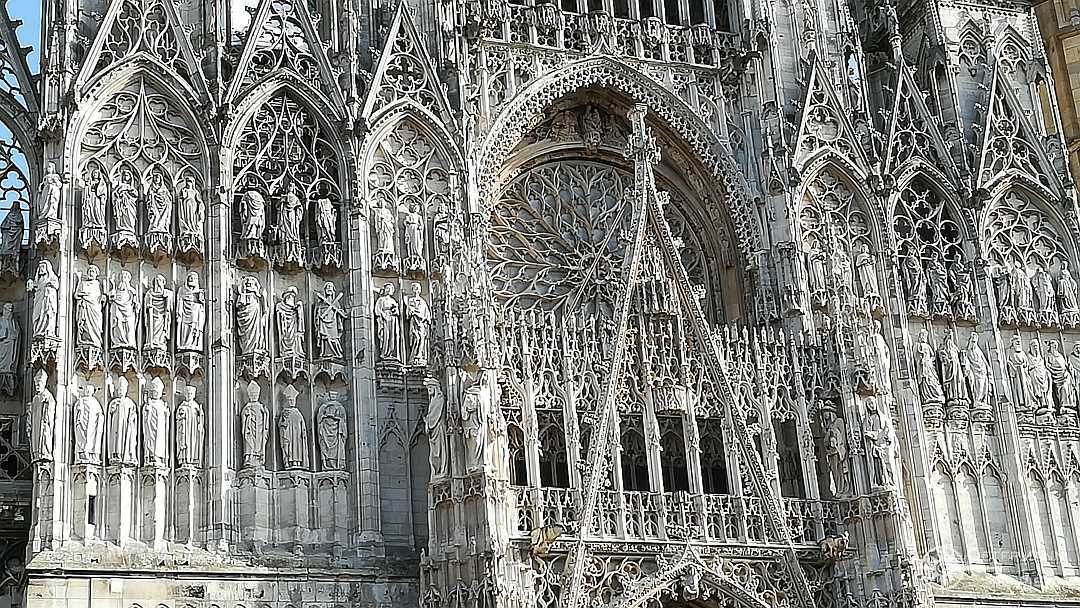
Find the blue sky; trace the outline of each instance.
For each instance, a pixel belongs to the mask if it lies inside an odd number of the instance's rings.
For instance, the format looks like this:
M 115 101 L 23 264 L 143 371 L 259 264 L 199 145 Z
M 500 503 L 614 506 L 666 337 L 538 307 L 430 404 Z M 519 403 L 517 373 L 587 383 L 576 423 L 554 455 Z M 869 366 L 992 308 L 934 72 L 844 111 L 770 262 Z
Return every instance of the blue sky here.
M 41 0 L 7 0 L 7 9 L 10 16 L 13 20 L 23 20 L 23 25 L 16 31 L 22 46 L 30 46 L 34 49 L 27 58 L 31 72 L 36 73 L 38 69 L 38 49 L 40 45 L 41 10 L 42 4 Z

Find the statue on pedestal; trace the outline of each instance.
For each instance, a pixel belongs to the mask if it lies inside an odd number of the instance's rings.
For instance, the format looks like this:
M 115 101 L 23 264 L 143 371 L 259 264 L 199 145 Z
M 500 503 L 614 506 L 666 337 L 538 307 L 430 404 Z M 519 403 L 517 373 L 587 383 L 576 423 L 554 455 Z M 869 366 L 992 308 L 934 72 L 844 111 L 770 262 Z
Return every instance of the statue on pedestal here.
M 110 307 L 109 320 L 110 318 L 109 332 L 110 346 L 114 349 L 137 349 L 137 292 L 132 283 L 131 273 L 123 268 L 109 283 L 108 296 Z
M 917 252 L 910 252 L 904 259 L 903 272 L 905 289 L 907 297 L 908 315 L 924 318 L 929 317 L 929 309 L 927 295 L 927 278 L 922 266 L 921 260 Z
M 961 364 L 968 381 L 974 411 L 988 412 L 991 408 L 989 399 L 990 393 L 990 366 L 985 354 L 979 344 L 978 334 L 973 331 L 970 335 L 968 343 L 965 349 L 961 354 Z
M 195 178 L 191 175 L 186 175 L 183 180 L 181 187 L 177 195 L 178 209 L 178 247 L 181 252 L 191 252 L 201 254 L 203 250 L 204 210 L 200 193 L 196 185 Z
M 87 383 L 79 387 L 73 410 L 74 445 L 75 455 L 74 465 L 80 464 L 101 465 L 102 436 L 104 428 L 104 413 L 101 404 L 94 395 L 96 387 L 91 384 Z
M 939 407 L 944 405 L 945 397 L 937 369 L 937 363 L 933 347 L 929 344 L 929 332 L 925 328 L 920 330 L 919 341 L 915 348 L 915 355 L 916 369 L 918 376 L 918 391 L 924 407 Z
M 848 457 L 848 447 L 845 422 L 831 409 L 824 409 L 822 420 L 825 432 L 824 443 L 827 464 L 830 476 L 829 484 L 831 492 L 834 498 L 842 498 L 850 495 L 850 475 Z
M 411 357 L 411 364 L 417 366 L 425 366 L 428 362 L 430 350 L 430 330 L 432 319 L 431 310 L 422 293 L 422 286 L 415 282 L 412 286 L 412 294 L 405 299 L 406 316 L 409 322 L 409 346 Z
M 206 311 L 206 301 L 205 292 L 201 287 L 198 273 L 193 271 L 188 273 L 185 283 L 180 289 L 177 305 L 178 328 L 177 339 L 177 350 L 182 351 L 194 351 L 201 352 L 203 348 Z
M 47 387 L 48 375 L 44 369 L 40 369 L 34 376 L 34 394 L 28 405 L 27 426 L 27 435 L 29 439 L 31 456 L 33 461 L 51 461 L 53 457 L 54 429 L 56 413 L 56 402 L 54 397 Z
M 267 408 L 259 401 L 261 389 L 258 383 L 253 380 L 248 384 L 246 391 L 248 401 L 241 410 L 241 432 L 243 439 L 243 468 L 263 468 L 265 461 L 265 452 L 267 433 L 269 422 L 269 414 Z
M 137 446 L 139 429 L 138 422 L 138 410 L 136 404 L 128 395 L 129 384 L 127 378 L 120 375 L 113 386 L 113 399 L 109 402 L 107 419 L 108 425 L 108 431 L 107 452 L 110 462 L 133 466 L 138 463 Z
M 342 294 L 337 291 L 333 282 L 325 282 L 322 291 L 315 294 L 318 301 L 315 308 L 316 342 L 319 359 L 339 361 L 344 359 L 342 342 L 343 330 L 343 321 L 347 316 L 341 305 Z
M 152 172 L 146 192 L 146 214 L 148 226 L 146 240 L 147 249 L 151 252 L 160 251 L 167 253 L 171 251 L 172 220 L 173 210 L 173 197 L 164 182 L 163 172 L 159 169 Z
M 45 224 L 49 222 L 55 222 L 59 220 L 59 215 L 63 183 L 61 176 L 56 172 L 55 162 L 47 162 L 45 174 L 39 186 L 39 194 L 36 209 L 39 224 Z
M 296 401 L 299 393 L 292 384 L 286 386 L 282 393 L 283 399 L 283 407 L 279 420 L 279 438 L 284 466 L 286 470 L 301 470 L 307 468 L 307 438 L 306 421 L 296 405 Z
M 239 350 L 242 355 L 249 355 L 267 352 L 266 327 L 266 306 L 263 291 L 257 279 L 251 276 L 245 276 L 241 281 L 235 301 L 235 319 L 238 335 Z
M 1062 324 L 1067 328 L 1074 328 L 1080 325 L 1080 303 L 1078 303 L 1078 287 L 1077 283 L 1071 274 L 1068 268 L 1062 268 L 1056 288 L 1059 307 L 1060 307 Z
M 429 458 L 432 478 L 445 477 L 449 472 L 449 447 L 447 441 L 446 399 L 438 380 L 433 378 L 427 378 L 424 382 L 428 392 L 428 410 L 425 416 L 425 429 L 428 436 L 429 450 Z
M 278 209 L 278 225 L 276 230 L 277 234 L 278 250 L 277 262 L 279 265 L 294 264 L 298 266 L 304 266 L 304 254 L 301 236 L 301 228 L 304 212 L 304 206 L 296 192 L 296 187 L 295 183 L 290 183 Z
M 138 244 L 137 235 L 137 221 L 139 192 L 134 182 L 133 173 L 129 167 L 125 166 L 119 172 L 118 180 L 113 183 L 113 203 L 112 207 L 114 228 L 113 241 L 112 245 L 115 250 L 119 250 L 125 247 L 136 248 Z
M 1023 349 L 1020 335 L 1014 335 L 1011 341 L 1010 349 L 1006 357 L 1006 368 L 1011 381 L 1014 406 L 1018 411 L 1029 411 L 1033 405 L 1031 372 L 1028 357 Z
M 345 451 L 347 435 L 347 417 L 346 410 L 338 400 L 338 394 L 330 391 L 318 411 L 318 437 L 323 471 L 345 470 Z
M 400 347 L 400 307 L 394 296 L 394 286 L 390 283 L 384 284 L 375 303 L 375 313 L 378 337 L 379 361 L 392 361 L 401 362 Z
M 419 206 L 415 203 L 408 206 L 403 215 L 405 246 L 404 268 L 408 271 L 421 271 L 425 268 L 424 245 L 424 218 L 420 211 Z
M 284 290 L 277 305 L 276 316 L 278 335 L 278 344 L 279 356 L 286 359 L 303 359 L 305 355 L 304 341 L 305 329 L 303 302 L 298 299 L 298 291 L 296 287 L 290 286 Z
M 170 417 L 168 406 L 162 397 L 164 393 L 164 382 L 159 378 L 154 376 L 147 387 L 143 405 L 142 419 L 143 443 L 143 466 L 160 467 L 168 467 L 168 455 L 169 435 L 168 422 Z
M 1076 386 L 1074 384 L 1069 364 L 1060 349 L 1060 345 L 1057 341 L 1051 340 L 1047 342 L 1048 351 L 1045 364 L 1052 383 L 1052 402 L 1056 405 L 1055 411 L 1058 416 L 1065 416 L 1075 420 L 1077 413 Z
M 82 226 L 79 232 L 81 248 L 88 250 L 94 245 L 102 249 L 106 247 L 106 205 L 108 197 L 108 186 L 99 167 L 95 163 L 91 168 L 88 180 L 82 184 L 83 190 L 81 213 Z
M 27 290 L 33 293 L 32 320 L 33 337 L 57 337 L 56 322 L 58 300 L 59 278 L 55 273 L 49 260 L 40 260 L 34 277 L 28 281 Z
M 0 309 L 0 392 L 14 397 L 17 383 L 17 378 L 20 373 L 18 366 L 22 334 L 20 326 L 14 314 L 14 305 L 10 302 L 5 302 Z
M 202 408 L 196 400 L 196 387 L 188 384 L 184 389 L 182 402 L 177 406 L 175 414 L 176 426 L 176 458 L 178 467 L 202 467 L 204 427 Z
M 378 270 L 388 270 L 396 268 L 396 214 L 390 201 L 386 201 L 382 204 L 376 204 L 373 209 L 374 218 L 373 225 L 376 238 L 376 245 L 373 260 L 373 267 Z

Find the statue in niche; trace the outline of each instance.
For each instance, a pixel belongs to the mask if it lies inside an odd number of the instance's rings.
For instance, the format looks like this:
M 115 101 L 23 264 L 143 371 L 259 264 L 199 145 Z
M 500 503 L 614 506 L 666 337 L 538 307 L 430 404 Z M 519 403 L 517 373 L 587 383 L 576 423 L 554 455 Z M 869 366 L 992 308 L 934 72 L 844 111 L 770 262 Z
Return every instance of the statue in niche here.
M 338 245 L 338 221 L 337 212 L 329 198 L 322 197 L 316 200 L 316 225 L 317 233 L 320 245 Z
M 164 247 L 167 251 L 172 232 L 172 196 L 164 181 L 163 172 L 159 169 L 152 172 L 146 194 L 146 208 L 148 227 L 148 241 L 151 251 L 157 246 Z
M 325 397 L 318 411 L 318 437 L 323 471 L 337 471 L 345 469 L 345 451 L 347 435 L 347 415 L 344 406 L 339 402 L 337 392 L 330 391 Z
M 895 484 L 895 469 L 898 460 L 897 455 L 898 439 L 893 424 L 891 416 L 885 407 L 878 407 L 871 414 L 869 423 L 870 429 L 865 434 L 870 441 L 871 452 L 873 467 L 873 485 L 879 488 L 889 488 Z
M 180 250 L 184 252 L 191 252 L 202 253 L 204 225 L 204 210 L 200 193 L 196 185 L 194 176 L 188 175 L 183 179 L 181 188 L 177 194 L 178 220 L 179 229 L 178 244 Z
M 27 420 L 27 435 L 29 439 L 31 456 L 33 461 L 51 461 L 53 457 L 54 427 L 56 412 L 56 402 L 54 397 L 47 387 L 48 374 L 44 369 L 40 369 L 34 374 L 33 387 L 33 396 L 27 407 L 28 411 Z
M 0 258 L 13 256 L 17 259 L 12 263 L 4 261 L 4 269 L 10 269 L 14 273 L 18 272 L 17 258 L 22 248 L 25 228 L 25 222 L 20 204 L 15 204 L 0 223 Z
M 290 183 L 278 209 L 278 225 L 276 230 L 278 245 L 278 263 L 283 265 L 292 263 L 300 266 L 304 266 L 304 254 L 301 239 L 301 228 L 304 212 L 304 206 L 296 192 L 296 187 L 295 183 Z
M 852 277 L 851 259 L 844 243 L 836 238 L 832 252 L 832 271 L 835 277 L 837 286 L 844 295 L 851 294 L 853 288 Z
M 582 127 L 581 134 L 586 151 L 591 154 L 596 152 L 603 138 L 605 132 L 603 120 L 595 106 L 590 105 L 585 110 L 582 116 Z
M 932 303 L 932 312 L 934 317 L 950 317 L 950 304 L 951 300 L 948 279 L 948 273 L 942 259 L 940 252 L 934 251 L 931 255 L 926 268 L 927 279 L 929 284 Z
M 882 310 L 882 302 L 878 288 L 874 256 L 871 252 L 869 244 L 865 242 L 861 242 L 856 245 L 855 267 L 859 285 L 866 304 L 872 312 L 878 312 Z
M 842 418 L 837 415 L 830 407 L 823 410 L 824 444 L 829 475 L 829 488 L 834 498 L 841 498 L 850 495 L 850 476 L 846 430 L 846 426 Z
M 144 466 L 163 467 L 169 466 L 167 457 L 169 440 L 168 422 L 169 418 L 169 408 L 163 398 L 164 392 L 164 384 L 161 378 L 154 376 L 147 386 L 143 404 L 142 416 L 143 462 Z
M 1080 408 L 1080 343 L 1075 343 L 1068 357 L 1068 363 L 1073 385 L 1078 393 L 1074 396 L 1074 400 Z
M 394 296 L 394 284 L 387 283 L 381 288 L 379 297 L 375 303 L 375 313 L 378 337 L 379 357 L 381 361 L 401 361 L 399 348 L 400 340 L 400 307 Z
M 461 429 L 464 434 L 466 453 L 466 466 L 467 470 L 487 469 L 489 464 L 486 457 L 489 449 L 491 430 L 491 402 L 489 393 L 490 379 L 490 370 L 484 370 L 477 381 L 466 390 L 461 405 Z
M 14 314 L 14 305 L 10 302 L 5 302 L 0 309 L 0 392 L 11 396 L 15 396 L 16 380 L 20 371 L 18 367 L 18 359 L 20 351 L 21 335 L 21 328 Z
M 62 194 L 63 180 L 56 170 L 55 162 L 48 162 L 46 168 L 45 174 L 40 184 L 38 200 L 36 208 L 39 224 L 48 224 L 59 220 L 60 203 Z
M 305 355 L 304 342 L 305 328 L 303 303 L 298 298 L 298 291 L 296 287 L 290 286 L 284 290 L 277 305 L 276 318 L 278 333 L 278 344 L 280 357 L 288 359 L 302 359 Z
M 265 202 L 261 194 L 254 190 L 249 190 L 242 195 L 240 204 L 241 226 L 241 233 L 240 238 L 246 240 L 262 240 L 265 229 Z
M 430 330 L 432 319 L 431 310 L 422 293 L 422 285 L 415 282 L 412 286 L 412 294 L 406 297 L 404 302 L 409 326 L 409 345 L 411 356 L 411 364 L 417 366 L 427 365 L 430 351 Z
M 1047 344 L 1048 351 L 1045 364 L 1052 383 L 1052 399 L 1056 406 L 1055 410 L 1058 416 L 1066 416 L 1075 420 L 1077 412 L 1076 390 L 1069 365 L 1057 341 L 1049 340 Z
M 245 276 L 241 281 L 235 301 L 235 319 L 239 340 L 239 350 L 242 355 L 253 355 L 267 352 L 267 340 L 265 322 L 267 311 L 263 291 L 257 279 L 252 276 Z
M 104 413 L 101 404 L 94 395 L 96 387 L 89 383 L 79 386 L 73 410 L 73 419 L 75 454 L 75 464 L 101 465 L 101 451 L 104 422 Z
M 50 260 L 42 260 L 38 263 L 36 272 L 33 278 L 27 281 L 27 291 L 33 293 L 32 320 L 33 337 L 54 337 L 58 334 L 56 327 L 58 300 L 59 278 L 55 273 Z
M 1078 285 L 1068 268 L 1061 269 L 1056 289 L 1057 293 L 1057 298 L 1061 313 L 1062 324 L 1069 328 L 1074 328 L 1080 325 L 1080 303 L 1078 303 Z
M 115 349 L 137 349 L 137 292 L 132 282 L 131 273 L 125 269 L 121 269 L 116 277 L 110 279 L 108 291 L 109 309 L 109 330 L 110 346 Z
M 1053 405 L 1051 393 L 1051 381 L 1044 357 L 1041 352 L 1041 347 L 1038 339 L 1033 339 L 1029 345 L 1028 357 L 1029 374 L 1032 406 L 1036 420 L 1044 419 L 1053 414 Z
M 296 406 L 297 397 L 299 393 L 293 385 L 288 384 L 282 392 L 284 401 L 279 420 L 279 433 L 280 447 L 285 470 L 297 470 L 306 469 L 307 463 L 307 437 L 306 422 L 302 414 Z
M 1018 322 L 1028 324 L 1032 323 L 1034 319 L 1034 312 L 1032 287 L 1025 264 L 1017 256 L 1009 272 L 1008 283 L 1012 306 Z
M 1029 411 L 1033 405 L 1031 373 L 1028 357 L 1023 348 L 1021 339 L 1019 335 L 1014 335 L 1011 341 L 1010 350 L 1006 357 L 1006 368 L 1011 381 L 1015 407 L 1019 411 Z
M 205 322 L 206 299 L 204 290 L 200 287 L 200 280 L 197 272 L 191 271 L 187 276 L 184 285 L 180 287 L 177 303 L 178 330 L 177 337 L 177 350 L 182 351 L 202 351 Z
M 925 318 L 929 316 L 929 310 L 927 300 L 927 279 L 917 252 L 913 252 L 904 257 L 903 274 L 908 306 L 908 315 Z
M 891 356 L 886 339 L 884 336 L 885 331 L 883 322 L 879 321 L 874 324 L 874 330 L 872 334 L 872 348 L 874 359 L 876 375 L 875 382 L 880 392 L 887 392 L 891 385 L 890 377 L 891 361 Z
M 405 251 L 404 266 L 406 271 L 422 271 L 424 267 L 424 218 L 417 203 L 411 203 L 404 211 L 403 216 Z
M 942 383 L 946 400 L 946 404 L 952 414 L 954 410 L 962 416 L 966 413 L 969 401 L 965 379 L 960 362 L 960 352 L 955 340 L 954 333 L 951 328 L 946 328 L 937 355 L 940 367 Z
M 129 397 L 129 382 L 125 376 L 119 376 L 113 386 L 112 399 L 109 403 L 107 417 L 108 429 L 107 452 L 110 463 L 116 463 L 135 466 L 138 462 L 137 447 L 139 429 L 137 404 Z
M 74 291 L 76 330 L 76 346 L 85 347 L 100 352 L 103 346 L 103 314 L 105 298 L 97 266 L 91 264 L 82 275 L 76 275 L 79 279 Z
M 953 298 L 952 302 L 954 318 L 972 321 L 976 318 L 974 287 L 972 280 L 970 265 L 959 256 L 949 267 L 949 280 L 952 287 Z
M 178 467 L 202 467 L 204 432 L 203 411 L 196 399 L 196 386 L 188 384 L 184 387 L 182 400 L 175 410 L 176 436 L 176 463 Z
M 1036 270 L 1032 280 L 1037 303 L 1037 310 L 1036 317 L 1039 322 L 1045 325 L 1056 325 L 1058 321 L 1057 304 L 1057 295 L 1052 277 L 1047 270 L 1040 266 Z
M 924 328 L 920 330 L 919 340 L 915 348 L 916 369 L 918 374 L 918 391 L 924 407 L 940 406 L 944 404 L 945 398 L 938 372 L 935 352 L 929 341 L 929 331 Z
M 375 205 L 373 211 L 373 225 L 376 237 L 376 247 L 373 262 L 375 269 L 382 270 L 396 269 L 396 213 L 390 201 L 385 201 L 381 204 Z
M 171 290 L 166 289 L 166 279 L 163 274 L 158 274 L 152 279 L 150 287 L 144 295 L 144 347 L 148 350 L 154 350 L 167 351 L 171 334 L 171 324 L 173 303 Z
M 435 267 L 441 267 L 449 262 L 449 258 L 451 246 L 451 224 L 452 220 L 445 199 L 440 197 L 433 217 L 432 228 L 435 253 Z
M 434 378 L 427 378 L 424 382 L 429 398 L 428 408 L 425 418 L 425 429 L 428 436 L 429 448 L 429 458 L 432 478 L 444 477 L 449 474 L 449 447 L 447 441 L 446 399 L 438 380 Z
M 115 231 L 113 238 L 113 248 L 118 250 L 127 247 L 137 247 L 137 242 L 136 230 L 139 195 L 131 169 L 125 166 L 121 169 L 118 180 L 113 185 L 113 220 Z
M 324 360 L 340 360 L 344 358 L 342 342 L 343 330 L 343 321 L 347 316 L 341 305 L 342 294 L 337 291 L 335 285 L 331 282 L 325 282 L 322 292 L 316 292 L 317 302 L 315 312 L 316 333 L 318 352 L 319 357 Z
M 261 386 L 253 380 L 248 385 L 246 391 L 248 401 L 241 410 L 241 431 L 243 439 L 243 467 L 248 468 L 264 468 L 266 437 L 269 421 L 269 414 L 267 409 L 260 401 Z
M 986 412 L 990 410 L 989 396 L 990 392 L 990 367 L 985 354 L 979 344 L 979 338 L 977 332 L 972 332 L 965 350 L 961 354 L 961 365 L 968 382 L 973 410 Z
M 106 247 L 106 206 L 108 195 L 108 186 L 99 167 L 95 163 L 91 170 L 88 180 L 82 184 L 83 191 L 81 211 L 82 215 L 82 224 L 80 232 L 80 240 L 82 248 L 88 250 L 94 243 L 100 248 Z

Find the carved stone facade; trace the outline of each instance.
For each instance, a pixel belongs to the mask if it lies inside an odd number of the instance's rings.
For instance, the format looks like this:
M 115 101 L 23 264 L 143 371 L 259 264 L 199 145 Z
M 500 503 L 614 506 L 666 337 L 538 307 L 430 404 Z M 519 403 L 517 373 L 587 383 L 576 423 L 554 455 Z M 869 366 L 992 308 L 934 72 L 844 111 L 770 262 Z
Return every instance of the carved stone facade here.
M 43 4 L 41 74 L 31 77 L 2 7 L 0 26 L 0 361 L 0 540 L 6 552 L 0 592 L 28 607 L 326 608 L 787 607 L 887 608 L 1004 603 L 1012 596 L 1064 605 L 1080 595 L 1080 223 L 1054 102 L 1042 93 L 1053 79 L 1025 3 L 837 3 L 436 1 L 363 3 L 352 0 L 51 0 Z

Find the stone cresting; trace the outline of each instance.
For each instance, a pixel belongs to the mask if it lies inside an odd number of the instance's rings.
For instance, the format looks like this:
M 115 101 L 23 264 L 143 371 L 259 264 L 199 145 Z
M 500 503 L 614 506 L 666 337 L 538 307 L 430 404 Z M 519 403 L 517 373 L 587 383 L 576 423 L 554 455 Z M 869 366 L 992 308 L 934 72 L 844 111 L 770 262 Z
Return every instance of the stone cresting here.
M 0 387 L 0 604 L 26 607 L 419 608 L 906 608 L 1039 602 L 1073 605 L 1080 590 L 1080 217 L 1062 157 L 1051 71 L 1026 4 L 940 3 L 917 11 L 857 0 L 830 7 L 680 0 L 640 4 L 479 0 L 368 5 L 352 0 L 57 1 L 43 11 L 40 74 L 30 74 L 6 8 L 0 7 Z

